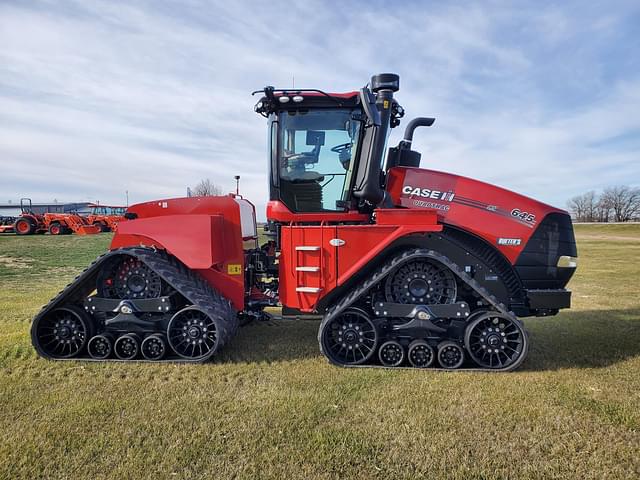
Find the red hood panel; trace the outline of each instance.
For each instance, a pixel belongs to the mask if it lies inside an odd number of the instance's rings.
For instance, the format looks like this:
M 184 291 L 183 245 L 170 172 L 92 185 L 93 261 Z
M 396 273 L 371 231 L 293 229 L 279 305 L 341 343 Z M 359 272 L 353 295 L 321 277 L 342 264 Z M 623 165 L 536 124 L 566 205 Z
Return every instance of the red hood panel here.
M 547 214 L 554 212 L 566 213 L 564 211 L 503 188 L 465 177 L 437 171 L 416 168 L 396 167 L 389 170 L 388 176 L 387 189 L 395 205 L 408 208 L 418 208 L 435 210 L 443 223 L 453 225 L 475 234 L 498 248 L 513 264 L 537 226 Z

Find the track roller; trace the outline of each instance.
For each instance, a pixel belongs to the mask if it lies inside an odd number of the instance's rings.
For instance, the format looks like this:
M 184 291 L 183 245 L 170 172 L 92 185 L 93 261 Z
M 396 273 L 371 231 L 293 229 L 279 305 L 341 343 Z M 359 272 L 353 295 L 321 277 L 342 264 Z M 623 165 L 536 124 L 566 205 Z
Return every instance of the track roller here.
M 109 357 L 113 350 L 113 337 L 110 333 L 105 333 L 94 336 L 90 339 L 87 346 L 87 350 L 90 357 L 94 359 L 103 360 Z
M 144 358 L 148 360 L 160 360 L 165 356 L 167 348 L 165 339 L 163 335 L 155 333 L 147 337 L 142 341 L 140 349 Z
M 115 341 L 114 347 L 114 351 L 117 357 L 122 360 L 131 360 L 135 358 L 138 354 L 139 350 L 140 339 L 138 335 L 134 333 L 129 333 L 121 336 Z
M 480 367 L 491 369 L 515 369 L 523 362 L 528 350 L 528 339 L 525 330 L 517 320 L 499 312 L 485 312 L 476 316 L 468 326 L 465 332 L 465 346 L 471 357 Z
M 91 333 L 91 324 L 84 311 L 74 306 L 66 306 L 57 308 L 36 319 L 32 325 L 31 331 L 32 341 L 39 353 L 46 358 L 58 358 L 58 359 L 75 357 L 83 350 Z
M 390 340 L 381 345 L 378 354 L 379 359 L 382 364 L 387 367 L 394 367 L 398 366 L 403 362 L 405 354 L 404 349 L 401 344 L 394 340 Z
M 434 350 L 426 341 L 418 339 L 411 342 L 408 349 L 408 360 L 411 365 L 416 368 L 426 368 L 433 364 L 436 355 Z
M 340 315 L 334 318 L 329 322 L 320 325 L 319 339 L 321 351 L 332 363 L 339 365 L 359 365 L 365 363 L 374 355 L 378 342 L 378 336 L 377 329 L 366 313 L 359 309 L 352 308 L 346 310 Z
M 462 347 L 456 343 L 451 341 L 446 341 L 439 344 L 437 355 L 439 364 L 446 369 L 456 369 L 463 365 L 464 359 L 464 351 Z

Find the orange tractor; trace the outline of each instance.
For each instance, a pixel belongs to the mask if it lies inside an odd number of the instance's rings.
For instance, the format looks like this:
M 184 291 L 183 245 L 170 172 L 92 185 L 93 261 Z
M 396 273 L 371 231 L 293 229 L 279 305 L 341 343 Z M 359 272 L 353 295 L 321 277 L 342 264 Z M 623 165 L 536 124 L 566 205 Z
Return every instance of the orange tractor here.
M 16 219 L 15 217 L 9 216 L 0 216 L 0 233 L 14 233 L 14 226 Z
M 89 224 L 99 227 L 102 232 L 116 231 L 118 223 L 127 220 L 124 216 L 127 207 L 119 206 L 93 205 L 92 204 L 90 213 L 85 217 Z
M 21 235 L 42 234 L 48 232 L 52 235 L 58 235 L 74 233 L 80 235 L 96 234 L 101 232 L 100 227 L 92 225 L 83 217 L 77 214 L 63 213 L 49 213 L 37 214 L 33 211 L 31 199 L 23 198 L 20 203 L 21 205 L 21 214 L 14 223 L 14 230 L 17 235 Z

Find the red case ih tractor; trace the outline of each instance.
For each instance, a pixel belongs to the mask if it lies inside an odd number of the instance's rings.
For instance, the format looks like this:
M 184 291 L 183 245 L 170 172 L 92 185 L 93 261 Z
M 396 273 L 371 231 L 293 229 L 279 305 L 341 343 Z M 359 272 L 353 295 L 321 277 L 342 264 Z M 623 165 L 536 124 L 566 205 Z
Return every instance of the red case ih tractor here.
M 116 206 L 92 205 L 90 213 L 85 216 L 88 224 L 96 226 L 103 232 L 116 231 L 118 223 L 126 220 L 124 214 L 126 211 L 126 207 Z
M 52 235 L 58 235 L 74 233 L 80 235 L 86 235 L 100 233 L 101 229 L 97 226 L 91 225 L 84 218 L 79 215 L 70 213 L 47 213 L 37 214 L 33 212 L 31 199 L 23 198 L 21 201 L 21 214 L 17 219 L 14 226 L 15 234 L 20 235 L 43 234 L 48 232 Z
M 260 315 L 264 307 L 281 303 L 284 315 L 323 314 L 318 334 L 320 350 L 334 365 L 466 369 L 505 371 L 517 368 L 526 357 L 530 341 L 519 317 L 553 315 L 570 305 L 570 292 L 564 288 L 576 269 L 577 253 L 570 216 L 563 211 L 498 187 L 456 175 L 419 168 L 420 154 L 411 148 L 415 128 L 432 125 L 432 118 L 417 118 L 408 123 L 400 145 L 384 151 L 390 128 L 397 127 L 404 112 L 393 96 L 400 84 L 395 74 L 379 74 L 357 92 L 334 94 L 316 90 L 278 90 L 266 86 L 255 109 L 269 120 L 270 198 L 267 209 L 269 242 L 258 246 L 254 207 L 238 195 L 160 200 L 136 205 L 127 210 L 129 221 L 120 225 L 108 252 L 101 256 L 36 316 L 32 326 L 32 341 L 40 356 L 55 359 L 123 359 L 206 361 L 232 339 L 242 321 Z

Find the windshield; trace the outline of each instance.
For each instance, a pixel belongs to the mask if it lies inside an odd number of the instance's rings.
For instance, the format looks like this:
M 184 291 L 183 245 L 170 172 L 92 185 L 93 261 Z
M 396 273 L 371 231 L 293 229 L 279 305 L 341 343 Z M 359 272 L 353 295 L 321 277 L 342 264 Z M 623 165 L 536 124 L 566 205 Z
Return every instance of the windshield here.
M 92 208 L 92 213 L 96 215 L 123 215 L 126 208 L 122 207 L 101 206 L 97 206 Z
M 349 199 L 349 190 L 360 131 L 361 121 L 354 119 L 354 110 L 342 109 L 318 110 L 280 112 L 280 124 L 278 160 L 281 200 L 294 212 L 311 212 L 344 210 L 340 203 Z

